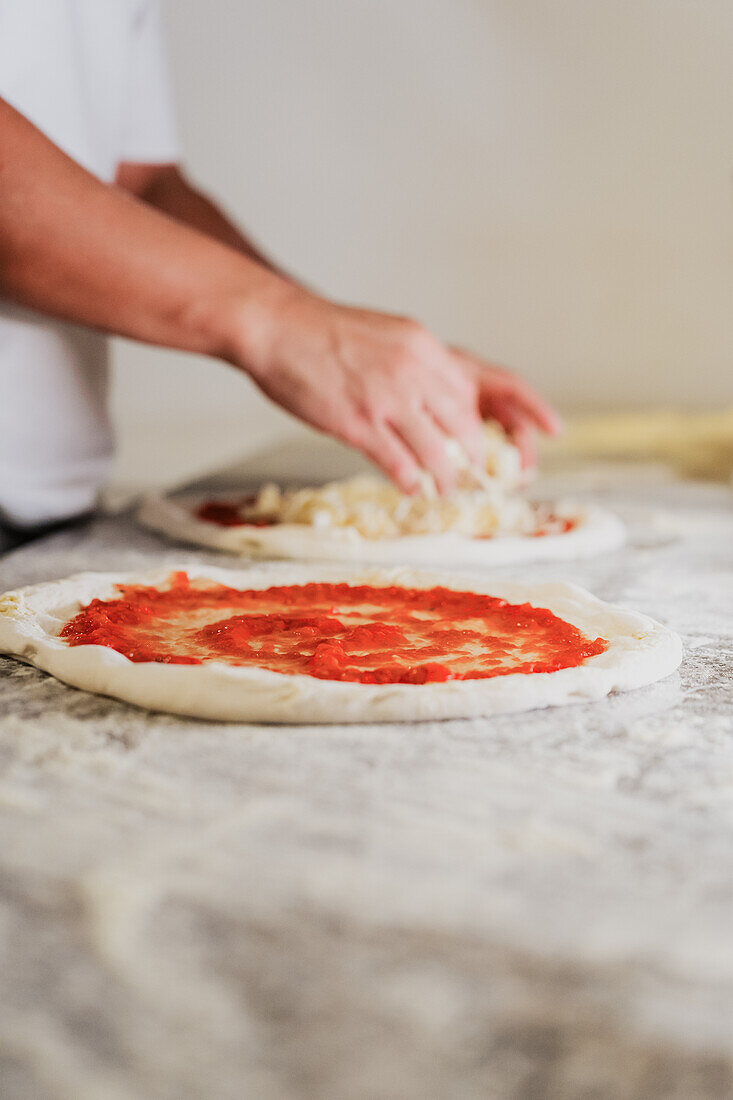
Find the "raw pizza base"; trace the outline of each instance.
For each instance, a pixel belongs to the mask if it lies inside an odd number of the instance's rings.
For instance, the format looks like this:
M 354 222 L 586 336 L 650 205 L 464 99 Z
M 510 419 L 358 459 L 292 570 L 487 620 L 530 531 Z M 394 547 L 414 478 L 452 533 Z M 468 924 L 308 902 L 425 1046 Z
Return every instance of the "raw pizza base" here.
M 174 539 L 209 547 L 255 560 L 284 559 L 299 561 L 324 561 L 389 566 L 404 564 L 450 568 L 476 568 L 541 561 L 570 560 L 588 557 L 617 548 L 625 541 L 625 527 L 615 515 L 596 506 L 559 505 L 556 514 L 561 518 L 571 518 L 576 521 L 572 530 L 562 534 L 533 537 L 506 535 L 483 539 L 448 533 L 403 536 L 399 538 L 368 539 L 352 528 L 336 527 L 321 529 L 304 524 L 277 524 L 267 527 L 223 527 L 197 518 L 195 511 L 211 494 L 171 497 L 148 497 L 139 508 L 138 520 L 145 526 Z
M 232 570 L 185 564 L 143 573 L 86 573 L 9 592 L 0 597 L 0 651 L 16 656 L 72 686 L 152 709 L 199 718 L 246 722 L 311 723 L 344 723 L 427 720 L 493 715 L 599 699 L 608 694 L 640 687 L 672 673 L 682 658 L 680 637 L 648 617 L 602 602 L 578 586 L 556 583 L 531 585 L 479 581 L 451 573 L 430 573 L 409 569 L 350 571 L 341 569 L 286 566 Z M 245 589 L 321 581 L 416 587 L 442 585 L 548 608 L 592 638 L 602 636 L 610 642 L 607 650 L 577 667 L 530 675 L 518 673 L 492 679 L 381 685 L 333 681 L 211 661 L 198 666 L 135 663 L 109 647 L 93 645 L 70 647 L 57 636 L 65 623 L 94 598 L 108 599 L 117 595 L 116 583 L 162 585 L 176 568 L 187 571 L 192 580 L 203 579 Z

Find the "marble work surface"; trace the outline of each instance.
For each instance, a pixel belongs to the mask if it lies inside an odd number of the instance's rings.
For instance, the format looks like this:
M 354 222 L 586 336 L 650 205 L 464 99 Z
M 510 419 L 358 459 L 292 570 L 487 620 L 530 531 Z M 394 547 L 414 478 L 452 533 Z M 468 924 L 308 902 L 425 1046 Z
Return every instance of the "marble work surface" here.
M 661 472 L 610 469 L 569 478 L 577 494 L 608 502 L 629 521 L 630 545 L 594 561 L 522 569 L 522 577 L 571 578 L 604 598 L 650 613 L 680 631 L 687 650 L 680 672 L 658 685 L 604 702 L 499 719 L 347 728 L 216 725 L 157 715 L 73 690 L 11 660 L 0 660 L 0 1092 L 8 1100 L 659 1100 L 720 1100 L 733 1096 L 733 501 L 726 487 L 677 482 Z M 172 548 L 119 515 L 0 558 L 0 589 L 89 569 L 129 568 L 169 559 L 226 558 Z

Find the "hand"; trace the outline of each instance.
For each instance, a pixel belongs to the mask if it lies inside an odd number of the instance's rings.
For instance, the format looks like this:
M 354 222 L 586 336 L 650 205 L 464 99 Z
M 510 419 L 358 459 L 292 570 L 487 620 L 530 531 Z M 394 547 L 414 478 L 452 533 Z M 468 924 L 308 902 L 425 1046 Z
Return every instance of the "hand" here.
M 267 348 L 248 369 L 262 390 L 278 404 L 310 424 L 361 450 L 407 493 L 419 490 L 421 469 L 432 475 L 440 492 L 449 493 L 455 486 L 456 472 L 446 448 L 447 438 L 459 439 L 473 463 L 485 463 L 485 441 L 478 409 L 476 385 L 466 371 L 457 369 L 454 355 L 420 325 L 397 317 L 335 305 L 295 288 L 277 303 Z
M 449 438 L 458 439 L 472 463 L 483 469 L 487 457 L 481 415 L 495 415 L 526 448 L 525 420 L 533 399 L 545 414 L 535 411 L 535 421 L 542 426 L 553 416 L 526 385 L 464 353 L 449 349 L 417 323 L 402 318 L 336 305 L 293 287 L 276 300 L 266 340 L 254 357 L 243 350 L 240 360 L 263 391 L 279 405 L 310 424 L 361 450 L 407 493 L 414 493 L 421 487 L 421 470 L 431 474 L 440 493 L 449 493 L 455 488 L 457 472 L 445 444 Z
M 479 411 L 483 419 L 494 419 L 501 425 L 520 451 L 523 469 L 530 469 L 536 465 L 536 435 L 538 429 L 550 435 L 557 435 L 562 429 L 562 422 L 559 416 L 534 390 L 526 381 L 504 369 L 485 362 L 473 355 L 455 347 L 453 353 L 460 367 L 476 385 Z

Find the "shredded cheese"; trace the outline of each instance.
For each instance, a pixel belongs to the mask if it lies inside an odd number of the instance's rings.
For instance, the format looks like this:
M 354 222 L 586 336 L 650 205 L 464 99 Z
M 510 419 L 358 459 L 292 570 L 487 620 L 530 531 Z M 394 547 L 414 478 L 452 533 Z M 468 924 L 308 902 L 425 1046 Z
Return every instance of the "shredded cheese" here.
M 348 527 L 371 539 L 450 532 L 469 537 L 491 536 L 506 532 L 532 534 L 536 529 L 537 517 L 530 504 L 514 492 L 522 480 L 520 455 L 499 428 L 487 427 L 489 450 L 486 474 L 473 472 L 461 447 L 454 444 L 450 452 L 459 474 L 459 489 L 449 498 L 438 497 L 432 484 L 423 485 L 421 493 L 415 496 L 404 495 L 393 485 L 374 475 L 363 475 L 317 487 L 284 490 L 272 482 L 264 485 L 254 500 L 241 506 L 241 516 L 246 521 L 266 519 L 285 524 L 305 524 L 321 529 Z

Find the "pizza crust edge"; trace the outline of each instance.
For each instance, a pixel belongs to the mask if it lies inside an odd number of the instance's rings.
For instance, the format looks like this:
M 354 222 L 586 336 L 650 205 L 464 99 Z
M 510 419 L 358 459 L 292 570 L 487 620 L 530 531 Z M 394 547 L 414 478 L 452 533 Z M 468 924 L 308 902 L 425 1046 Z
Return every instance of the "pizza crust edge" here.
M 215 549 L 255 560 L 325 561 L 390 566 L 408 563 L 417 566 L 440 566 L 444 568 L 476 568 L 531 562 L 580 559 L 618 548 L 625 542 L 625 526 L 613 513 L 596 506 L 579 506 L 566 501 L 558 506 L 560 516 L 575 519 L 576 526 L 567 533 L 537 537 L 503 535 L 488 539 L 479 539 L 450 534 L 409 535 L 401 538 L 367 539 L 351 528 L 317 528 L 303 524 L 277 524 L 270 527 L 223 527 L 197 518 L 193 510 L 207 498 L 199 494 L 177 497 L 150 496 L 144 500 L 137 513 L 138 521 L 144 526 L 170 538 Z

